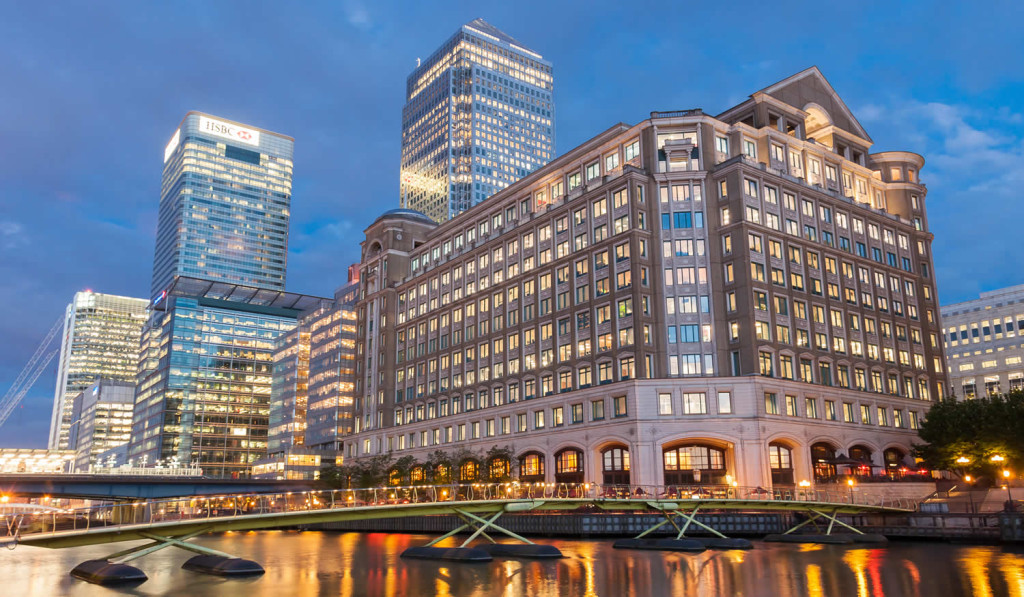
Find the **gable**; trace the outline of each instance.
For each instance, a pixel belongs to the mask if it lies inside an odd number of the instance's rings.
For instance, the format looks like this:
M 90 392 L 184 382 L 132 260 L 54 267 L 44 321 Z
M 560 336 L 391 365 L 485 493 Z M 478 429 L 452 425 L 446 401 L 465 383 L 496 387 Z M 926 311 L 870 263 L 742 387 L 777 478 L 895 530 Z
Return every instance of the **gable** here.
M 811 103 L 826 111 L 834 126 L 869 141 L 873 141 L 863 127 L 825 78 L 817 67 L 812 67 L 764 89 L 760 91 L 795 108 L 803 109 Z

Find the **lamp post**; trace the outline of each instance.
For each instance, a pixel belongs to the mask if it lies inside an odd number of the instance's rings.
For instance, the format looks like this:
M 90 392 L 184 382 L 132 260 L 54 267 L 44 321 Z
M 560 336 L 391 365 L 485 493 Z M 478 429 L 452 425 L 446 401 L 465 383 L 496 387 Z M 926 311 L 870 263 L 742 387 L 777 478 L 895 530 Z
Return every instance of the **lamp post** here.
M 847 480 L 848 488 L 849 486 L 850 498 L 851 505 L 854 501 L 854 492 L 853 494 L 855 482 L 852 478 Z
M 1014 510 L 1010 486 L 1010 471 L 1005 468 L 1002 472 L 1003 476 L 1006 481 L 1006 485 L 1008 501 L 1008 505 L 1011 510 Z

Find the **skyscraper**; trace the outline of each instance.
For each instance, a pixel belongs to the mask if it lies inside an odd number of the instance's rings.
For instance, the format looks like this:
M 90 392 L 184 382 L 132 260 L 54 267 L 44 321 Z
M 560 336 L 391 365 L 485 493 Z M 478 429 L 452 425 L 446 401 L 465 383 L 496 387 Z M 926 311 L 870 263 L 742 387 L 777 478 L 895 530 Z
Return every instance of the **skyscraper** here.
M 547 163 L 554 155 L 554 117 L 552 64 L 505 33 L 480 18 L 463 26 L 409 76 L 402 121 L 401 206 L 422 212 L 439 223 L 447 220 Z
M 165 149 L 161 196 L 151 292 L 155 300 L 169 287 L 176 275 L 278 290 L 285 288 L 287 246 L 292 174 L 293 138 L 193 111 L 187 114 Z
M 146 318 L 147 300 L 84 291 L 76 293 L 66 310 L 48 445 L 50 449 L 68 450 L 68 433 L 72 420 L 72 407 L 75 397 L 100 378 L 118 381 L 135 381 L 141 333 Z

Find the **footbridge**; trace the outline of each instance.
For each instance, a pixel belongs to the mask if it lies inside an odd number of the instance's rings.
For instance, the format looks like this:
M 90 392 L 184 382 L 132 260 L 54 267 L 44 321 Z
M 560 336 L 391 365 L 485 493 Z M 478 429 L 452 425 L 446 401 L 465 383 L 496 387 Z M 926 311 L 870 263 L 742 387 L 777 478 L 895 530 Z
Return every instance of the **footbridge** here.
M 142 540 L 150 542 L 113 553 L 105 558 L 83 562 L 71 572 L 79 578 L 102 584 L 145 581 L 145 573 L 126 562 L 171 546 L 199 554 L 184 563 L 187 570 L 227 576 L 263 573 L 259 564 L 188 542 L 206 533 L 298 526 L 332 522 L 452 514 L 464 523 L 424 546 L 411 548 L 402 556 L 470 562 L 490 561 L 494 556 L 529 557 L 561 557 L 553 546 L 539 545 L 497 524 L 502 514 L 554 511 L 569 513 L 575 510 L 660 513 L 662 520 L 636 537 L 617 541 L 615 547 L 680 551 L 702 551 L 708 548 L 735 549 L 752 547 L 747 540 L 729 538 L 696 518 L 699 513 L 728 511 L 757 513 L 786 511 L 803 513 L 801 523 L 774 539 L 797 542 L 884 541 L 884 537 L 866 535 L 839 519 L 839 515 L 902 513 L 913 511 L 914 502 L 809 490 L 783 492 L 752 488 L 734 487 L 712 490 L 702 487 L 599 486 L 591 484 L 487 484 L 406 487 L 219 495 L 196 495 L 66 510 L 6 513 L 0 507 L 0 544 L 61 548 Z M 437 543 L 461 533 L 469 534 L 458 547 L 436 547 Z M 675 539 L 652 539 L 646 537 L 664 526 L 675 532 Z M 688 531 L 699 529 L 712 537 L 700 539 L 685 536 Z M 820 532 L 811 536 L 802 532 L 812 525 Z M 491 536 L 500 534 L 513 542 L 498 542 Z M 471 547 L 479 539 L 488 543 Z

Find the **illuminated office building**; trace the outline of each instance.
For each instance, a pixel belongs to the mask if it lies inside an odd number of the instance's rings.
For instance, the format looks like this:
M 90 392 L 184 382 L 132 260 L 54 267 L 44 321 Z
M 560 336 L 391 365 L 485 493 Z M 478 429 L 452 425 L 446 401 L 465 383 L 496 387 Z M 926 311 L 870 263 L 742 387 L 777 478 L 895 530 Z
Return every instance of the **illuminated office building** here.
M 69 448 L 68 432 L 73 421 L 72 411 L 74 398 L 100 378 L 118 381 L 135 381 L 140 337 L 147 315 L 148 300 L 84 291 L 75 294 L 65 313 L 48 444 L 50 450 L 65 450 Z
M 356 314 L 354 306 L 358 296 L 358 268 L 350 270 L 350 283 L 337 290 L 333 301 L 325 301 L 317 308 L 302 315 L 296 328 L 279 338 L 275 347 L 270 419 L 268 456 L 254 464 L 253 477 L 261 478 L 316 479 L 321 467 L 341 461 L 341 446 L 345 437 L 352 433 L 356 358 Z
M 970 399 L 1024 389 L 1024 284 L 982 293 L 977 299 L 946 305 L 941 308 L 944 342 L 949 365 L 951 393 L 961 398 Z
M 286 264 L 292 180 L 293 138 L 197 112 L 189 112 L 174 133 L 164 151 L 164 165 L 151 293 L 154 300 L 171 284 L 175 275 L 278 290 L 285 289 Z
M 361 263 L 355 433 L 345 440 L 345 458 L 390 453 L 423 461 L 436 450 L 462 455 L 452 476 L 468 482 L 516 469 L 528 481 L 658 485 L 735 483 L 764 487 L 835 481 L 854 460 L 856 474 L 884 471 L 894 478 L 906 474 L 918 426 L 934 400 L 947 390 L 940 324 L 920 155 L 902 151 L 871 152 L 872 139 L 816 67 L 760 90 L 716 117 L 699 109 L 659 112 L 634 125 L 617 124 L 442 225 L 411 209 L 387 211 L 365 230 Z M 478 460 L 493 446 L 509 446 L 513 461 L 491 463 Z
M 482 19 L 476 19 L 462 27 L 436 51 L 418 66 L 407 79 L 406 102 L 402 114 L 401 206 L 419 211 L 441 223 L 478 203 L 550 161 L 555 150 L 552 64 Z
M 129 456 L 134 465 L 174 464 L 199 466 L 208 477 L 247 477 L 255 460 L 266 456 L 275 344 L 280 337 L 295 328 L 301 313 L 318 308 L 325 299 L 267 289 L 177 276 L 164 297 L 152 305 L 152 316 L 143 331 Z
M 134 400 L 134 382 L 129 382 L 100 379 L 78 395 L 74 401 L 69 447 L 77 451 L 72 472 L 88 473 L 93 466 L 99 463 L 98 458 L 100 454 L 127 444 L 130 438 Z

